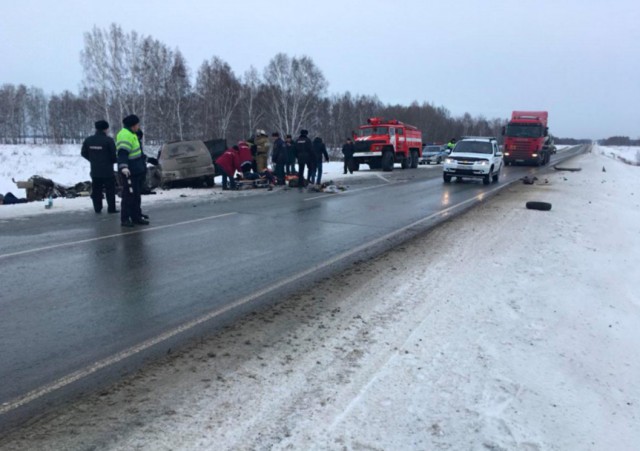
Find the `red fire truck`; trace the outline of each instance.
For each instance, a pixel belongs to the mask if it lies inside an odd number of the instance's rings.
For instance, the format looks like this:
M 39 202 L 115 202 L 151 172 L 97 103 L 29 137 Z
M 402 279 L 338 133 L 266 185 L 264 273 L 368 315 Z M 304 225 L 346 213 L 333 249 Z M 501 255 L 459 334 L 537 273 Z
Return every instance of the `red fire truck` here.
M 416 127 L 405 124 L 397 120 L 387 120 L 377 117 L 367 119 L 367 124 L 361 126 L 354 134 L 354 140 L 355 150 L 352 169 L 358 171 L 360 164 L 368 164 L 371 169 L 381 169 L 385 171 L 392 171 L 395 163 L 400 163 L 403 169 L 410 168 L 417 168 L 419 159 L 422 155 L 422 134 Z
M 502 132 L 504 139 L 504 164 L 523 163 L 531 163 L 538 166 L 548 164 L 551 154 L 555 153 L 555 148 L 549 136 L 547 124 L 548 118 L 548 111 L 513 111 L 512 116 L 506 127 L 503 127 Z

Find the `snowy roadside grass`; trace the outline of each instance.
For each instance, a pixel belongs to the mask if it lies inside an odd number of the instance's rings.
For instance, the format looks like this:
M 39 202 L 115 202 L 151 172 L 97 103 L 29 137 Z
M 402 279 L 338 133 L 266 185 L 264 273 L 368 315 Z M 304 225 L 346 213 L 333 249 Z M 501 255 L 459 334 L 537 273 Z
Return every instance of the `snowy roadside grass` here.
M 606 156 L 610 158 L 617 159 L 627 164 L 636 166 L 640 166 L 640 146 L 596 146 L 597 151 Z
M 632 450 L 640 443 L 640 388 L 636 382 L 640 369 L 640 302 L 636 292 L 640 273 L 640 180 L 637 169 L 595 152 L 570 161 L 582 172 L 552 172 L 544 184 L 512 186 L 472 211 L 371 261 L 361 262 L 266 311 L 252 314 L 225 330 L 130 377 L 98 395 L 89 396 L 0 441 L 1 449 L 351 449 Z M 550 212 L 526 210 L 524 204 L 532 199 L 554 204 Z

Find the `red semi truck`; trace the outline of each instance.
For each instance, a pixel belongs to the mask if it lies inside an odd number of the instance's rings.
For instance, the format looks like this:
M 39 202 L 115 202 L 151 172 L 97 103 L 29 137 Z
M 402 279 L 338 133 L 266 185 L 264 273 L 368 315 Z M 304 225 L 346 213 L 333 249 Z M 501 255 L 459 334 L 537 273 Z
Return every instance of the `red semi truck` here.
M 506 126 L 501 130 L 504 137 L 504 163 L 508 165 L 515 163 L 525 163 L 538 165 L 544 165 L 549 162 L 551 154 L 555 153 L 555 148 L 549 136 L 548 129 L 548 111 L 513 111 L 511 119 Z
M 392 171 L 395 162 L 400 163 L 403 169 L 410 168 L 417 168 L 419 159 L 422 155 L 422 133 L 415 127 L 396 120 L 388 120 L 375 117 L 367 120 L 367 124 L 359 127 L 358 131 L 354 133 L 354 140 L 355 152 L 353 156 L 352 170 L 358 170 L 361 164 L 368 164 L 371 169 L 381 169 L 385 171 Z

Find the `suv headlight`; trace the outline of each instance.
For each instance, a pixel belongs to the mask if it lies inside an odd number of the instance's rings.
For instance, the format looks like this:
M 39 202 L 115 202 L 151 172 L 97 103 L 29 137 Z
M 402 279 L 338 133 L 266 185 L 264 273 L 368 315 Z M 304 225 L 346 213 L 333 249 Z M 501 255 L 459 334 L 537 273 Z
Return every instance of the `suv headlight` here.
M 445 163 L 450 164 L 456 163 L 456 160 L 452 158 L 448 157 L 444 159 Z
M 484 166 L 484 165 L 488 165 L 489 164 L 489 160 L 480 160 L 476 162 L 476 164 Z

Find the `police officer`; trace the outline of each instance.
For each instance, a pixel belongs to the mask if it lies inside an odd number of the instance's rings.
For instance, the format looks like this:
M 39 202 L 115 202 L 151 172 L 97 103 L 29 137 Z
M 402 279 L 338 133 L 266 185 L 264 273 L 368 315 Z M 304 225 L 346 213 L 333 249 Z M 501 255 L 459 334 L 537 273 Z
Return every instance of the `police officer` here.
M 90 174 L 92 181 L 92 187 L 91 196 L 95 213 L 101 213 L 103 206 L 102 200 L 103 196 L 103 189 L 106 194 L 106 198 L 108 209 L 108 213 L 117 213 L 115 197 L 115 184 L 114 165 L 116 162 L 116 147 L 113 138 L 107 135 L 109 124 L 105 120 L 100 120 L 94 123 L 96 129 L 95 134 L 85 139 L 81 149 L 81 156 L 90 162 Z
M 129 115 L 123 119 L 123 127 L 118 134 L 116 141 L 118 171 L 120 175 L 122 187 L 121 218 L 121 225 L 125 227 L 132 227 L 136 224 L 143 225 L 148 225 L 150 222 L 142 217 L 141 206 L 141 198 L 142 186 L 146 172 L 146 165 L 143 156 L 142 150 L 136 132 L 140 128 L 139 124 L 140 120 L 136 115 Z
M 455 138 L 451 138 L 449 142 L 448 142 L 446 146 L 448 153 L 452 153 L 451 152 L 455 146 L 456 142 L 456 140 Z
M 298 186 L 301 190 L 305 185 L 304 169 L 306 165 L 310 175 L 314 167 L 315 157 L 314 159 L 312 143 L 308 136 L 308 131 L 304 129 L 300 131 L 300 135 L 295 144 L 295 151 L 298 162 Z

